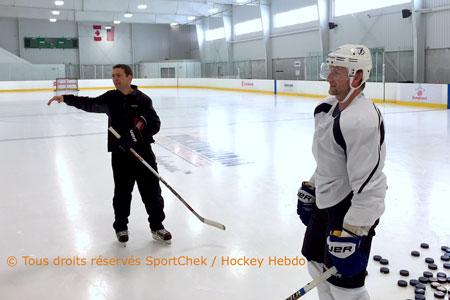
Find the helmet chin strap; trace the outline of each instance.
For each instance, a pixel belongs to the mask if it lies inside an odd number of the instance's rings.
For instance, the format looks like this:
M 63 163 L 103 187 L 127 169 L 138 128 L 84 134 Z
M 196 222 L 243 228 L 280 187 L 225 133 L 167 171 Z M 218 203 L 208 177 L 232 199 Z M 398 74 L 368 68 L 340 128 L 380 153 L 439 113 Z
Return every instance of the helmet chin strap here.
M 360 88 L 364 82 L 360 82 L 362 83 L 358 86 L 354 88 L 353 86 L 352 88 L 352 83 L 354 79 L 354 76 L 353 79 L 351 83 L 350 84 L 350 90 L 346 96 L 342 101 L 338 101 L 341 103 L 345 103 L 349 100 L 350 96 L 354 93 L 354 91 Z

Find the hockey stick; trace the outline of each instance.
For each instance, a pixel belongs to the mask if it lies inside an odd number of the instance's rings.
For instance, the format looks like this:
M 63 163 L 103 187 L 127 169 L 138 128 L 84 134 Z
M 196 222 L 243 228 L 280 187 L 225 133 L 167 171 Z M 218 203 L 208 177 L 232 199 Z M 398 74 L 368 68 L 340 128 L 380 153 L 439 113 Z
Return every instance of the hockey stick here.
M 132 148 L 130 146 L 129 151 L 143 164 L 169 189 L 187 208 L 202 222 L 208 225 L 215 227 L 219 229 L 225 230 L 225 226 L 218 222 L 207 219 L 199 215 L 183 198 L 183 197 L 176 192 L 175 189 L 170 186 L 158 173 Z M 121 138 L 120 134 L 113 128 L 109 126 L 108 130 L 118 139 Z
M 288 300 L 294 300 L 299 298 L 303 296 L 311 290 L 321 283 L 325 281 L 330 277 L 336 274 L 337 274 L 337 269 L 333 265 L 333 267 L 329 269 L 323 273 L 321 275 L 310 282 L 293 294 L 287 298 L 285 299 Z

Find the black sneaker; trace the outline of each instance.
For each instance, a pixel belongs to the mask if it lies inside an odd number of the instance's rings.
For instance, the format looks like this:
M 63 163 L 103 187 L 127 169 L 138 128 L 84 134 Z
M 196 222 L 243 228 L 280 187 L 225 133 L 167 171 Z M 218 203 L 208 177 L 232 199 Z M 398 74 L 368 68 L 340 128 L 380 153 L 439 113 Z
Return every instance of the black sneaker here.
M 129 238 L 129 234 L 128 230 L 122 230 L 124 231 L 120 231 L 116 233 L 117 239 L 120 243 L 124 243 L 128 242 Z
M 152 229 L 152 237 L 156 240 L 161 241 L 168 244 L 171 244 L 172 234 L 164 228 L 154 231 Z

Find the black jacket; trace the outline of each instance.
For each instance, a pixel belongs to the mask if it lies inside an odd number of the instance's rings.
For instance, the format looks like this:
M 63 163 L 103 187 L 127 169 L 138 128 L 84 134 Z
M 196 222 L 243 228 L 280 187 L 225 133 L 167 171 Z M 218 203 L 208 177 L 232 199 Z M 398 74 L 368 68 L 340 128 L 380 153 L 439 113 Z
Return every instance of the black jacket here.
M 160 131 L 160 120 L 156 112 L 153 107 L 151 99 L 146 95 L 136 88 L 138 87 L 132 84 L 133 92 L 128 95 L 124 95 L 118 90 L 111 90 L 95 98 L 87 97 L 80 97 L 72 95 L 64 95 L 64 101 L 66 104 L 88 112 L 99 113 L 106 113 L 108 116 L 108 126 L 112 126 L 122 137 L 130 138 L 130 129 L 134 129 L 134 118 L 140 118 L 145 122 L 145 126 L 142 132 L 142 139 L 141 143 L 145 145 L 149 145 L 154 142 L 153 135 Z M 108 152 L 116 152 L 120 151 L 116 137 L 108 131 Z

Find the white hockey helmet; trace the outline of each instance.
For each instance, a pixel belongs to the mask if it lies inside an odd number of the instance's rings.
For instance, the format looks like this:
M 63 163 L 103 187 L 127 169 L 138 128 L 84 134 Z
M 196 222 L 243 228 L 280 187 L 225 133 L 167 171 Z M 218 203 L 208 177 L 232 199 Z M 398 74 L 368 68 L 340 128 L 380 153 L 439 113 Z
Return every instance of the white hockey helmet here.
M 363 73 L 363 78 L 361 84 L 367 81 L 370 75 L 372 67 L 372 60 L 370 51 L 368 47 L 361 45 L 346 44 L 339 47 L 334 51 L 328 54 L 326 61 L 321 66 L 320 75 L 322 79 L 327 79 L 329 72 L 329 68 L 332 66 L 346 67 L 348 71 L 348 75 L 350 79 L 354 77 L 357 71 L 361 70 Z

